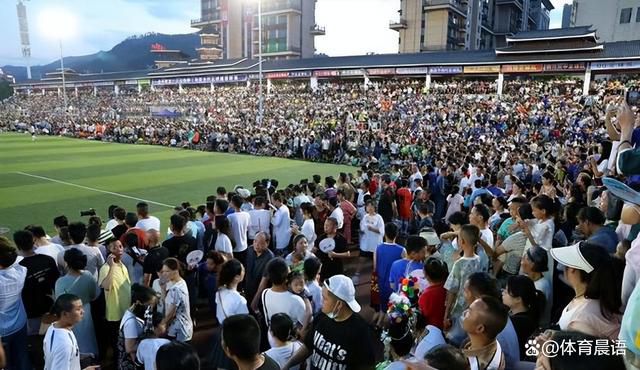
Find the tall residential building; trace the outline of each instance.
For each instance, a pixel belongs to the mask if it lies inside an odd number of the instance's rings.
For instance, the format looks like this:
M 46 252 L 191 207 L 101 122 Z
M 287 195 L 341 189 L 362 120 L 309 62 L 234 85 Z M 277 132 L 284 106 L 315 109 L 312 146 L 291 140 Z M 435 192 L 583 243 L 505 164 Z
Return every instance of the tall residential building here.
M 207 60 L 247 58 L 256 58 L 259 54 L 258 9 L 256 1 L 228 0 L 201 0 L 201 18 L 191 21 L 191 27 L 200 28 L 201 46 L 198 50 L 201 60 Z M 316 0 L 262 0 L 262 54 L 264 58 L 273 59 L 306 58 L 313 57 L 315 52 L 314 37 L 325 34 L 325 29 L 315 24 L 315 8 Z
M 549 11 L 554 8 L 549 0 L 400 0 L 399 20 L 390 21 L 390 28 L 399 32 L 399 53 L 408 53 L 435 50 L 454 50 L 459 49 L 474 50 L 492 48 L 505 45 L 506 36 L 522 31 L 549 29 Z
M 593 29 L 597 30 L 599 41 L 606 42 L 627 41 L 640 39 L 640 0 L 609 0 L 605 1 L 589 0 L 574 0 L 573 3 L 571 17 L 571 26 L 587 26 L 591 25 Z
M 567 28 L 571 27 L 572 6 L 572 4 L 566 4 L 563 6 L 562 21 L 561 27 L 563 28 Z

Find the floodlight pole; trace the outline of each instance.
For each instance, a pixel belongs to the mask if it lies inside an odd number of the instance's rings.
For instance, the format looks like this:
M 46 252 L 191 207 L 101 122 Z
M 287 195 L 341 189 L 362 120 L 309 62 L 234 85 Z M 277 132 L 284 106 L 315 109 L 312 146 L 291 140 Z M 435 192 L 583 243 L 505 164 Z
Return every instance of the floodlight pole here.
M 258 0 L 258 32 L 259 58 L 259 95 L 258 118 L 258 124 L 261 125 L 263 121 L 264 113 L 264 107 L 263 84 L 263 73 L 262 64 L 263 60 L 262 39 L 262 8 L 261 6 L 262 0 Z
M 60 56 L 60 60 L 62 79 L 62 88 L 63 94 L 64 108 L 65 113 L 67 109 L 67 104 L 66 85 L 66 81 L 64 67 L 62 43 L 62 41 L 60 38 L 59 42 Z

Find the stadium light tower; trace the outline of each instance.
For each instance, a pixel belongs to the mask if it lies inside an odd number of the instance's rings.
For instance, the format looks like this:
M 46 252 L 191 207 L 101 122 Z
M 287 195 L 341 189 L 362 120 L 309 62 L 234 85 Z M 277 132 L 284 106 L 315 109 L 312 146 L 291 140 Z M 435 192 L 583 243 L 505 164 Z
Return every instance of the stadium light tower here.
M 66 80 L 64 66 L 64 58 L 62 44 L 63 39 L 68 39 L 75 33 L 75 19 L 73 15 L 62 9 L 50 9 L 42 12 L 39 18 L 39 24 L 43 33 L 49 37 L 58 41 L 60 53 L 60 63 L 62 82 L 64 108 L 65 112 L 68 108 L 66 90 Z
M 262 35 L 262 0 L 248 0 L 248 2 L 253 3 L 257 3 L 258 21 L 258 48 L 259 70 L 259 90 L 258 113 L 258 124 L 262 124 L 263 119 L 264 115 L 264 106 L 263 83 L 263 68 Z
M 26 7 L 22 0 L 18 0 L 16 7 L 18 19 L 21 45 L 22 55 L 26 62 L 27 74 L 27 78 L 30 79 L 32 78 L 31 74 L 30 59 L 31 55 L 31 51 L 29 33 Z

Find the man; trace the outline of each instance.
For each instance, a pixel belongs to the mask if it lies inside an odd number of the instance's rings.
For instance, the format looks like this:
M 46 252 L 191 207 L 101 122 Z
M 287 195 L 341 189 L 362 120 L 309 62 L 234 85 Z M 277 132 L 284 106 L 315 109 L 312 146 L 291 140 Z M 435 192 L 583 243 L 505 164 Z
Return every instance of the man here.
M 490 217 L 490 210 L 483 204 L 478 204 L 473 207 L 470 213 L 469 220 L 471 224 L 479 228 L 481 239 L 481 243 L 484 242 L 493 249 L 494 245 L 494 238 L 493 233 L 489 228 L 488 222 Z M 481 265 L 482 271 L 488 271 L 489 267 L 489 259 L 483 247 L 476 248 L 476 252 L 481 259 Z
M 71 294 L 62 294 L 56 301 L 53 308 L 53 312 L 58 319 L 48 328 L 44 338 L 43 349 L 44 347 L 45 370 L 81 370 L 80 358 L 80 354 L 77 340 L 72 330 L 74 326 L 82 320 L 84 313 L 83 305 L 80 298 Z
M 260 347 L 260 340 L 261 336 L 259 324 L 252 316 L 243 314 L 227 317 L 224 321 L 222 327 L 222 346 L 225 353 L 236 364 L 238 369 L 273 370 L 279 370 L 280 368 L 277 362 L 265 355 L 261 354 Z
M 483 196 L 481 195 L 486 195 L 493 196 L 489 190 L 487 189 L 488 183 L 489 182 L 484 181 L 477 179 L 474 184 L 474 188 L 475 188 L 471 195 L 470 200 L 472 207 L 475 203 L 477 198 Z
M 257 310 L 260 294 L 268 285 L 268 278 L 266 266 L 274 258 L 274 254 L 269 248 L 269 235 L 264 232 L 259 232 L 255 237 L 252 248 L 248 248 L 247 259 L 247 266 L 245 274 L 245 291 L 247 300 L 251 303 L 251 307 Z
M 57 235 L 52 238 L 51 239 L 51 243 L 60 245 L 64 245 L 64 244 L 60 235 L 60 229 L 64 227 L 68 227 L 69 222 L 68 221 L 67 217 L 63 215 L 54 218 L 53 222 Z
M 233 257 L 238 260 L 246 267 L 246 260 L 248 244 L 247 239 L 248 228 L 250 223 L 250 216 L 248 213 L 241 210 L 243 202 L 242 198 L 238 195 L 234 195 L 231 200 L 231 205 L 235 212 L 227 216 L 231 227 L 231 236 L 235 243 L 233 250 Z
M 262 196 L 256 196 L 253 201 L 254 205 L 254 209 L 248 212 L 249 213 L 250 219 L 248 230 L 248 244 L 253 245 L 254 240 L 259 232 L 269 234 L 270 227 L 271 221 L 271 215 L 270 211 L 266 209 L 266 199 Z
M 145 286 L 151 287 L 154 280 L 158 278 L 157 272 L 161 269 L 163 260 L 169 257 L 169 250 L 165 247 L 159 244 L 159 231 L 154 229 L 147 229 L 147 238 L 149 242 L 149 250 L 147 255 L 144 260 L 143 267 L 143 281 Z
M 106 318 L 109 331 L 109 337 L 112 341 L 113 349 L 116 350 L 116 344 L 120 322 L 126 310 L 130 307 L 131 293 L 131 284 L 126 266 L 122 263 L 121 259 L 124 253 L 124 249 L 120 241 L 114 238 L 109 240 L 107 245 L 110 253 L 105 264 L 100 268 L 98 280 L 100 287 L 104 289 L 106 314 Z
M 123 234 L 127 231 L 127 227 L 125 224 L 126 210 L 118 206 L 113 213 L 114 219 L 116 222 L 116 226 L 111 227 L 111 231 L 116 239 L 120 239 Z
M 42 226 L 32 225 L 27 228 L 32 234 L 34 242 L 34 250 L 36 254 L 41 254 L 46 255 L 54 259 L 58 265 L 59 269 L 62 270 L 64 265 L 62 262 L 65 249 L 61 245 L 57 244 L 50 243 Z
M 272 220 L 276 251 L 275 254 L 278 256 L 282 256 L 286 254 L 289 245 L 291 234 L 290 216 L 288 207 L 283 202 L 283 196 L 279 193 L 275 193 L 272 198 L 274 207 L 274 212 Z
M 345 238 L 337 232 L 337 220 L 330 217 L 324 222 L 324 232 L 325 234 L 316 239 L 316 245 L 313 252 L 322 262 L 321 277 L 321 282 L 332 276 L 345 273 L 342 259 L 351 257 L 351 253 L 347 249 L 347 243 Z
M 169 251 L 169 257 L 173 257 L 185 264 L 187 263 L 186 258 L 187 254 L 196 249 L 196 239 L 189 235 L 185 235 L 186 219 L 178 214 L 173 214 L 170 219 L 170 228 L 172 236 L 161 244 Z
M 127 234 L 133 233 L 137 236 L 138 240 L 136 244 L 138 248 L 148 249 L 147 244 L 146 235 L 145 231 L 135 226 L 138 224 L 138 216 L 134 213 L 128 212 L 125 217 L 124 223 L 127 229 L 119 238 L 119 239 L 122 244 L 125 244 Z
M 344 226 L 344 214 L 340 206 L 339 205 L 337 197 L 330 197 L 332 198 L 328 198 L 327 205 L 327 207 L 330 213 L 329 217 L 335 218 L 337 220 L 338 226 L 338 230 L 342 230 Z
M 490 177 L 490 186 L 486 189 L 495 197 L 501 197 L 505 196 L 504 190 L 499 187 L 498 186 L 498 177 L 494 175 Z
M 0 235 L 0 335 L 7 359 L 7 365 L 4 369 L 11 370 L 31 369 L 29 358 L 25 349 L 28 347 L 27 338 L 27 317 L 21 296 L 28 269 L 16 262 L 18 257 L 17 250 L 6 237 Z
M 42 316 L 47 313 L 53 302 L 54 287 L 59 274 L 56 262 L 49 256 L 41 254 L 36 254 L 33 249 L 33 234 L 25 229 L 14 233 L 13 238 L 19 253 L 23 258 L 19 263 L 27 269 L 27 273 L 22 292 L 22 299 L 27 316 L 27 335 L 31 337 L 31 341 L 35 343 L 30 349 L 32 362 L 37 365 L 37 360 L 42 358 L 39 352 L 42 342 L 38 338 Z
M 400 188 L 396 192 L 396 201 L 398 205 L 398 217 L 400 221 L 401 225 L 401 233 L 407 233 L 409 228 L 412 215 L 412 211 L 411 210 L 413 201 L 413 197 L 411 192 L 408 186 L 408 183 L 406 179 L 403 178 L 398 180 Z
M 615 230 L 604 225 L 606 218 L 602 211 L 596 207 L 585 207 L 579 210 L 577 217 L 578 223 L 578 230 L 586 237 L 588 242 L 599 245 L 605 248 L 610 254 L 615 254 L 618 242 L 618 238 Z
M 157 217 L 149 215 L 149 205 L 145 202 L 141 202 L 137 204 L 137 214 L 139 218 L 138 222 L 136 223 L 135 227 L 140 229 L 146 232 L 150 229 L 161 230 L 161 225 L 160 221 Z
M 69 234 L 73 244 L 65 248 L 67 250 L 71 248 L 75 248 L 81 251 L 87 258 L 86 270 L 92 274 L 96 279 L 98 274 L 98 270 L 105 262 L 101 252 L 100 252 L 99 248 L 87 246 L 83 243 L 86 237 L 87 229 L 84 223 L 80 222 L 74 222 L 69 225 Z
M 412 193 L 415 192 L 417 186 L 415 181 L 419 179 L 419 180 L 423 181 L 423 177 L 419 170 L 419 169 L 416 163 L 415 162 L 411 164 L 411 170 L 412 174 L 409 178 L 409 184 L 411 188 Z
M 382 217 L 385 223 L 392 222 L 397 213 L 394 189 L 391 186 L 391 180 L 390 175 L 386 174 L 382 176 L 382 190 L 378 204 L 378 212 Z
M 435 186 L 432 193 L 435 206 L 434 220 L 438 221 L 444 217 L 446 210 L 446 190 L 447 182 L 446 184 L 447 169 L 443 167 L 440 171 L 436 179 Z
M 322 290 L 323 303 L 321 313 L 317 315 L 306 335 L 302 346 L 282 369 L 288 369 L 299 364 L 309 357 L 310 370 L 331 369 L 374 369 L 375 362 L 372 336 L 367 324 L 358 314 L 361 308 L 355 298 L 355 288 L 351 279 L 343 275 L 335 275 L 327 280 Z
M 501 370 L 505 369 L 505 357 L 501 347 L 496 338 L 499 333 L 504 329 L 508 318 L 508 311 L 501 301 L 494 297 L 488 296 L 483 296 L 476 299 L 463 314 L 462 324 L 464 329 L 469 334 L 469 341 L 463 347 L 463 351 L 467 358 L 472 369 L 482 369 Z

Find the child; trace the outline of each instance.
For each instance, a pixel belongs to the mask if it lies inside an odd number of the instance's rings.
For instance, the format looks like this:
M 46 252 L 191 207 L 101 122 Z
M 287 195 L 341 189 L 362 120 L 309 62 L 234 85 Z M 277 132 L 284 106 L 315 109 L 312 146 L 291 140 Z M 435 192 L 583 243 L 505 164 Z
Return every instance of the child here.
M 413 277 L 419 278 L 417 284 L 419 291 L 425 290 L 427 284 L 423 272 L 424 266 L 423 262 L 425 257 L 427 244 L 426 240 L 418 236 L 409 236 L 406 247 L 407 257 L 396 261 L 391 266 L 389 276 L 389 281 L 392 291 L 397 292 L 401 281 L 406 278 Z
M 427 325 L 432 325 L 442 330 L 445 310 L 445 304 L 447 291 L 443 286 L 448 276 L 448 269 L 446 264 L 438 258 L 432 257 L 427 259 L 424 268 L 424 273 L 429 285 L 422 293 L 419 299 L 419 305 L 420 311 L 425 320 Z
M 293 321 L 286 313 L 277 313 L 271 317 L 269 332 L 269 340 L 271 348 L 264 353 L 279 364 L 282 368 L 288 361 L 301 347 L 301 343 L 295 340 L 295 336 L 296 334 Z M 290 370 L 298 370 L 300 366 L 289 367 Z
M 303 273 L 304 267 L 304 261 L 305 255 L 301 252 L 296 251 L 292 253 L 292 263 L 290 267 L 291 272 L 296 272 Z
M 302 298 L 305 304 L 305 317 L 310 321 L 312 313 L 311 303 L 309 297 L 305 293 L 305 280 L 301 272 L 293 271 L 289 273 L 287 281 L 288 281 L 288 289 L 290 292 L 299 296 Z M 307 323 L 302 323 L 304 328 Z
M 315 257 L 311 257 L 304 262 L 305 291 L 305 295 L 310 298 L 312 309 L 312 315 L 318 313 L 322 307 L 322 289 L 318 282 L 320 270 L 322 265 L 319 259 Z
M 481 271 L 481 262 L 480 258 L 474 251 L 477 244 L 480 238 L 480 231 L 478 227 L 473 225 L 464 225 L 460 230 L 458 237 L 458 242 L 463 252 L 463 256 L 454 263 L 452 270 L 443 286 L 447 291 L 447 295 L 445 313 L 443 323 L 444 330 L 448 331 L 453 325 L 452 319 L 459 319 L 465 307 L 465 301 L 463 285 L 466 280 L 472 273 Z

